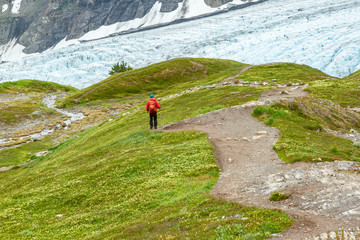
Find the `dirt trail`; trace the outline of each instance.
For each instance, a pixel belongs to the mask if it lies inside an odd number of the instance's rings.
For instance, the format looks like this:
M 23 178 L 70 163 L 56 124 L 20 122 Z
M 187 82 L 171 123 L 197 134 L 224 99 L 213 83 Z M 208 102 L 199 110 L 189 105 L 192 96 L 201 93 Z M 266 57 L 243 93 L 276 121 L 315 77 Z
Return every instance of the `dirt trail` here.
M 310 163 L 300 162 L 291 164 L 281 161 L 272 147 L 279 138 L 280 133 L 278 129 L 267 126 L 250 115 L 255 106 L 268 104 L 282 99 L 307 96 L 302 87 L 285 87 L 264 92 L 258 101 L 205 114 L 170 125 L 164 126 L 161 130 L 168 131 L 197 130 L 207 134 L 215 150 L 216 159 L 220 169 L 220 176 L 211 193 L 215 197 L 235 201 L 241 204 L 267 208 L 274 208 L 284 210 L 298 221 L 288 230 L 278 235 L 275 239 L 316 239 L 339 239 L 337 238 L 314 238 L 316 235 L 336 230 L 353 228 L 359 226 L 360 208 L 360 188 L 357 184 L 360 180 L 359 174 L 350 174 L 349 170 L 356 167 L 356 162 Z M 289 199 L 278 202 L 272 202 L 268 200 L 271 193 L 277 190 L 281 190 L 292 195 Z M 360 238 L 338 238 L 342 239 L 360 239 Z

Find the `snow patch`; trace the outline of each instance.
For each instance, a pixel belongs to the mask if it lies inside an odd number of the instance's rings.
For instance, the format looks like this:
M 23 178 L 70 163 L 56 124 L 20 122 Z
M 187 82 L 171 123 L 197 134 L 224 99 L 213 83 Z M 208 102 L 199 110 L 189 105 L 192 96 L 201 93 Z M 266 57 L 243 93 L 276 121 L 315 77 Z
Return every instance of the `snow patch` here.
M 17 43 L 17 39 L 14 39 L 8 43 L 4 45 L 0 46 L 0 62 L 5 61 L 15 61 L 21 58 L 28 56 L 27 54 L 23 53 L 23 49 L 25 49 L 25 47 L 20 44 Z M 1 72 L 1 68 L 0 70 Z
M 8 4 L 4 4 L 2 7 L 2 13 L 3 13 L 8 10 L 9 6 Z
M 11 12 L 14 14 L 19 14 L 19 12 L 21 5 L 22 0 L 13 0 L 12 3 L 12 8 Z
M 209 6 L 205 4 L 204 0 L 201 1 L 197 0 L 187 0 L 185 1 L 184 2 L 184 8 L 185 12 L 184 17 L 187 18 L 193 17 L 214 12 L 219 10 L 215 8 L 212 8 Z
M 159 1 L 154 4 L 152 8 L 143 18 L 139 18 L 129 21 L 116 23 L 111 25 L 101 27 L 95 30 L 88 32 L 78 40 L 93 40 L 106 37 L 116 33 L 126 32 L 126 31 L 134 29 L 147 27 L 162 24 L 170 23 L 176 20 L 180 19 L 184 19 L 191 18 L 223 10 L 235 5 L 242 5 L 251 2 L 257 2 L 260 0 L 235 0 L 218 8 L 211 8 L 210 6 L 206 5 L 204 1 L 194 0 L 185 0 L 178 4 L 178 8 L 171 12 L 160 12 L 162 5 Z
M 88 32 L 78 40 L 92 40 L 101 38 L 109 36 L 112 34 L 117 33 L 124 32 L 128 30 L 147 27 L 159 24 L 169 23 L 178 19 L 184 18 L 188 18 L 197 16 L 217 11 L 217 9 L 214 9 L 206 5 L 203 1 L 195 0 L 184 0 L 184 2 L 178 4 L 178 8 L 171 12 L 165 13 L 160 11 L 162 6 L 162 2 L 156 2 L 153 6 L 151 10 L 142 18 L 138 18 L 130 21 L 117 23 L 107 26 L 103 26 L 98 29 Z
M 80 44 L 80 42 L 76 39 L 70 40 L 66 40 L 67 37 L 66 37 L 60 41 L 56 46 L 51 49 L 49 49 L 46 51 L 44 52 L 48 52 L 52 50 L 56 50 L 62 48 L 68 47 L 72 45 Z

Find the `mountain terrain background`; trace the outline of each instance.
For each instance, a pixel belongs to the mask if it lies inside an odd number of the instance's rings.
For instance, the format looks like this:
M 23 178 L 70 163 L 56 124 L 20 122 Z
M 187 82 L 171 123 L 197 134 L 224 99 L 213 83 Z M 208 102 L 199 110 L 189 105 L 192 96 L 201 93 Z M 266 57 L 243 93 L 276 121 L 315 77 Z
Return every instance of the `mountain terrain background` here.
M 116 62 L 124 60 L 137 68 L 176 57 L 205 57 L 229 59 L 252 64 L 263 64 L 271 62 L 292 62 L 309 65 L 337 77 L 344 77 L 359 69 L 360 63 L 358 26 L 360 26 L 359 1 L 329 0 L 314 1 L 306 0 L 299 1 L 289 0 L 285 2 L 277 0 L 259 1 L 197 1 L 193 0 L 177 1 L 143 1 L 50 1 L 2 1 L 3 10 L 0 14 L 1 21 L 0 60 L 6 63 L 0 64 L 0 82 L 17 80 L 25 78 L 57 82 L 83 88 L 100 81 L 106 77 L 111 66 Z M 179 23 L 155 29 L 151 28 L 172 22 Z M 195 19 L 201 16 L 206 16 L 210 14 L 216 14 L 205 18 Z M 181 22 L 185 17 L 192 21 Z M 119 10 L 119 5 L 127 11 Z M 123 34 L 130 31 L 134 33 Z

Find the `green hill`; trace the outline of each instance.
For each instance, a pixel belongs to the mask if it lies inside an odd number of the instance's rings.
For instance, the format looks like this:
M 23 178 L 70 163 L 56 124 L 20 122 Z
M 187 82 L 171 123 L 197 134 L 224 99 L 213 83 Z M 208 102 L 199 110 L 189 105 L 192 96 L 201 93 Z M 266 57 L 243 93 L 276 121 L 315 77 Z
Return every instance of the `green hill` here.
M 306 65 L 302 65 L 291 63 L 272 63 L 270 64 L 258 65 L 253 67 L 236 78 L 237 80 L 252 81 L 272 82 L 276 81 L 277 83 L 284 84 L 303 83 L 301 84 L 309 83 L 313 81 L 319 80 L 321 81 L 325 79 L 332 78 L 328 75 L 324 73 L 317 69 L 312 68 Z
M 158 94 L 170 87 L 177 86 L 177 90 L 186 89 L 201 84 L 205 84 L 214 81 L 220 81 L 224 76 L 228 76 L 247 65 L 235 61 L 215 59 L 202 59 L 180 58 L 158 63 L 142 68 L 118 74 L 113 75 L 103 81 L 93 85 L 80 91 L 63 101 L 59 106 L 64 106 L 75 103 L 99 102 L 112 99 L 120 99 L 124 100 L 129 99 L 142 99 L 150 93 Z
M 51 153 L 43 157 L 32 157 L 33 162 L 12 171 L 0 173 L 0 220 L 1 226 L 0 239 L 144 239 L 179 238 L 200 239 L 264 239 L 289 227 L 294 221 L 281 211 L 247 207 L 211 198 L 209 192 L 219 177 L 219 169 L 215 162 L 212 148 L 206 135 L 195 131 L 168 133 L 148 131 L 148 115 L 143 106 L 150 92 L 167 99 L 160 102 L 163 107 L 160 120 L 164 123 L 172 123 L 207 112 L 256 100 L 262 92 L 275 86 L 250 87 L 246 86 L 227 86 L 200 89 L 180 95 L 173 95 L 194 87 L 209 85 L 234 75 L 247 65 L 227 60 L 205 59 L 175 59 L 111 77 L 86 89 L 77 92 L 62 102 L 63 106 L 71 107 L 74 103 L 102 106 L 110 101 L 142 101 L 141 105 L 136 106 L 125 115 L 118 115 L 94 127 L 51 149 Z M 351 127 L 356 128 L 356 122 L 347 121 L 342 125 L 335 125 L 317 111 L 305 111 L 306 97 L 297 104 L 283 103 L 256 109 L 253 114 L 268 124 L 280 128 L 282 132 L 281 139 L 275 147 L 282 159 L 289 161 L 308 161 L 319 156 L 318 147 L 324 160 L 351 158 L 358 162 L 359 150 L 347 140 L 332 136 L 330 150 L 325 149 L 322 141 L 331 136 L 322 130 L 325 126 L 344 131 Z M 247 81 L 265 81 L 275 79 L 281 83 L 309 83 L 312 96 L 320 95 L 321 91 L 317 86 L 326 81 L 339 81 L 317 70 L 296 64 L 277 64 L 269 66 L 255 66 L 236 79 Z M 342 80 L 351 82 L 345 89 L 350 89 L 358 80 L 356 74 Z M 301 155 L 302 147 L 312 141 L 312 145 Z M 329 105 L 329 111 L 339 111 Z M 339 100 L 344 97 L 339 90 Z M 360 106 L 355 102 L 352 106 Z
M 78 89 L 70 86 L 66 86 L 59 84 L 51 82 L 42 81 L 36 80 L 18 80 L 20 81 L 8 82 L 0 83 L 0 93 L 20 93 L 39 92 L 44 93 L 60 91 L 65 92 L 74 92 Z
M 324 81 L 315 81 L 310 85 L 309 89 L 312 93 L 311 95 L 318 98 L 322 98 L 330 100 L 339 104 L 344 107 L 360 107 L 360 70 L 344 78 L 340 79 L 327 79 Z

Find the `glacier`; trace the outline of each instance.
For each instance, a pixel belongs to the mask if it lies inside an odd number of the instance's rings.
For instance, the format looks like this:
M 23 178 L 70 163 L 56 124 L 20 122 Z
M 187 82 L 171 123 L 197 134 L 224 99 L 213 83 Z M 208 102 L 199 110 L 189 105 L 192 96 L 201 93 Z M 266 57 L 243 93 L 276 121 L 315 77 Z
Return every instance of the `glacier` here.
M 39 54 L 32 55 L 10 62 L 0 64 L 0 82 L 11 81 L 22 79 L 35 79 L 56 82 L 80 88 L 85 88 L 108 77 L 108 73 L 112 65 L 123 60 L 129 63 L 133 68 L 139 68 L 154 63 L 178 57 L 201 57 L 230 59 L 251 64 L 260 64 L 274 62 L 291 62 L 308 65 L 321 70 L 330 75 L 338 77 L 342 77 L 360 69 L 360 2 L 353 0 L 269 0 L 258 4 L 216 15 L 153 29 L 89 41 L 76 41 L 69 43 L 63 42 L 57 47 Z

